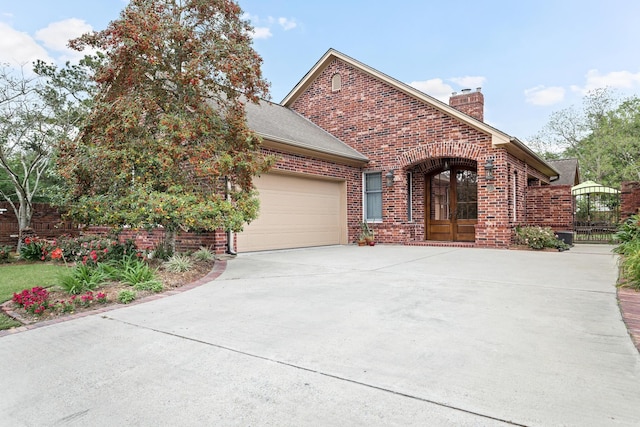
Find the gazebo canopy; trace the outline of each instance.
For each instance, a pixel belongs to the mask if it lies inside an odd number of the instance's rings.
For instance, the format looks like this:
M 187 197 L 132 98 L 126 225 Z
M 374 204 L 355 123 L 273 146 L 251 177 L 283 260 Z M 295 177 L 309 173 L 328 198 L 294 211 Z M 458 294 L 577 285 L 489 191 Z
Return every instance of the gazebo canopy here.
M 574 196 L 578 195 L 593 194 L 618 194 L 619 190 L 599 184 L 593 181 L 586 181 L 582 183 L 572 187 L 571 191 Z

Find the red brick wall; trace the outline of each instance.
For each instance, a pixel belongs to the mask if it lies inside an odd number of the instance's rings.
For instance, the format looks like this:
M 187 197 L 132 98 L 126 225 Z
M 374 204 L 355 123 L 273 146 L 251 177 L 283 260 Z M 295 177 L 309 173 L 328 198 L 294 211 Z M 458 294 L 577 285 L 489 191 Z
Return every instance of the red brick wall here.
M 640 182 L 623 182 L 621 186 L 621 195 L 620 193 L 621 201 L 620 213 L 621 221 L 631 216 L 640 212 Z
M 216 254 L 220 254 L 226 252 L 226 234 L 222 231 L 212 233 L 178 232 L 176 239 L 176 245 L 177 251 L 184 252 L 197 250 L 201 247 L 206 247 Z M 119 235 L 119 240 L 124 241 L 130 239 L 134 240 L 137 248 L 143 250 L 151 250 L 164 240 L 165 234 L 163 229 L 160 228 L 147 231 L 147 230 L 124 229 Z M 110 227 L 103 227 L 95 226 L 84 229 L 82 235 L 107 235 L 110 231 Z
M 573 199 L 570 185 L 564 185 L 562 186 L 533 186 L 527 188 L 526 201 L 526 216 L 524 224 L 529 225 L 535 225 L 545 227 L 551 227 L 554 231 L 573 230 Z
M 57 209 L 47 204 L 34 204 L 34 213 L 32 219 L 32 227 L 36 236 L 49 239 L 57 238 L 63 235 L 81 235 L 80 229 L 69 222 L 62 221 L 61 216 Z M 226 234 L 221 231 L 214 233 L 179 233 L 176 242 L 179 251 L 191 251 L 196 250 L 201 246 L 208 247 L 219 254 L 226 252 Z M 12 208 L 8 203 L 0 203 L 0 207 L 8 210 L 0 216 L 0 245 L 9 245 L 15 248 L 17 244 L 18 224 Z M 164 232 L 161 228 L 150 232 L 145 231 L 127 230 L 123 231 L 121 235 L 122 240 L 131 238 L 135 240 L 138 248 L 143 249 L 153 247 L 164 238 Z M 83 234 L 95 234 L 104 235 L 111 230 L 107 227 L 90 227 L 82 231 Z
M 46 238 L 55 238 L 67 234 L 77 234 L 77 229 L 69 222 L 62 221 L 61 216 L 57 209 L 47 204 L 37 203 L 32 205 L 34 210 L 31 225 L 36 235 Z M 0 214 L 0 245 L 8 245 L 16 247 L 17 243 L 18 229 L 18 222 L 12 207 L 8 202 L 1 202 L 0 208 L 7 210 L 2 214 Z
M 477 245 L 507 247 L 511 237 L 508 209 L 508 156 L 505 150 L 492 148 L 490 136 L 427 104 L 423 101 L 412 97 L 390 85 L 335 58 L 293 103 L 292 108 L 318 125 L 371 159 L 366 171 L 380 171 L 384 174 L 391 169 L 395 170 L 395 182 L 393 188 L 383 187 L 383 223 L 373 225 L 378 241 L 400 243 L 413 239 L 418 234 L 424 239 L 424 206 L 420 200 L 424 198 L 424 178 L 414 176 L 414 222 L 407 222 L 406 183 L 405 173 L 431 158 L 448 157 L 460 157 L 477 161 L 479 175 L 484 176 L 483 166 L 489 156 L 494 158 L 496 179 L 488 185 L 483 179 L 479 184 L 479 216 L 476 238 Z M 354 215 L 350 209 L 349 224 L 361 221 L 361 175 L 350 186 L 358 189 L 358 206 L 354 206 Z M 337 73 L 342 75 L 342 89 L 332 92 L 331 77 Z

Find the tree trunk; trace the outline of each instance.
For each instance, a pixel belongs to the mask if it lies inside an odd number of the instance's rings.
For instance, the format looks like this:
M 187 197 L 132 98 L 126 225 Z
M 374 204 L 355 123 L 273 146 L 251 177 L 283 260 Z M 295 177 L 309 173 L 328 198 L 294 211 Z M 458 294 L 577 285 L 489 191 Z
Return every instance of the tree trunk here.
M 165 229 L 165 241 L 167 245 L 168 245 L 170 249 L 172 254 L 176 254 L 176 231 L 174 230 Z
M 33 210 L 30 201 L 19 193 L 18 192 L 19 203 L 17 207 L 14 203 L 11 203 L 15 213 L 18 224 L 18 235 L 17 252 L 20 252 L 23 242 L 25 236 L 24 230 L 27 229 L 32 230 L 30 229 Z M 31 231 L 25 234 L 29 235 L 35 234 Z

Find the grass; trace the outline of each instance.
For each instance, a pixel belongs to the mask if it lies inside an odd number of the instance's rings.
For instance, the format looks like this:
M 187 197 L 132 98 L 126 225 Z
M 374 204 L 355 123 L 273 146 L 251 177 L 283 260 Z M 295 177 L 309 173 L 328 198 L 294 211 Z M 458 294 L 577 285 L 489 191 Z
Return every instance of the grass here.
M 59 273 L 66 267 L 48 264 L 35 263 L 31 264 L 10 265 L 0 266 L 0 304 L 12 298 L 14 293 L 20 292 L 24 289 L 30 289 L 36 286 L 49 287 L 55 284 Z M 0 313 L 0 330 L 7 329 L 21 324 L 8 317 Z

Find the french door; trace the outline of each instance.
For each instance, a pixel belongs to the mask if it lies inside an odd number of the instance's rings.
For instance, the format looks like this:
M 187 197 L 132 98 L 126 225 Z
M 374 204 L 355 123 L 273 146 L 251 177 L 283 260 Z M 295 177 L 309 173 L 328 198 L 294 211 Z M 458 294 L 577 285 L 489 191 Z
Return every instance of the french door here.
M 427 240 L 454 241 L 475 241 L 475 226 L 477 222 L 477 171 L 459 167 L 452 168 L 429 176 L 426 181 L 426 203 L 427 211 L 425 228 Z

